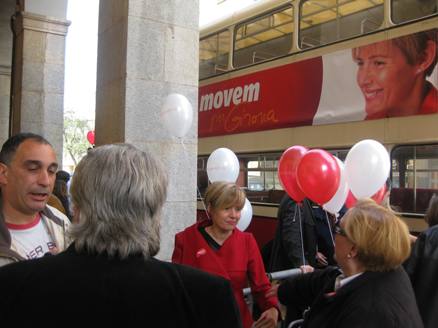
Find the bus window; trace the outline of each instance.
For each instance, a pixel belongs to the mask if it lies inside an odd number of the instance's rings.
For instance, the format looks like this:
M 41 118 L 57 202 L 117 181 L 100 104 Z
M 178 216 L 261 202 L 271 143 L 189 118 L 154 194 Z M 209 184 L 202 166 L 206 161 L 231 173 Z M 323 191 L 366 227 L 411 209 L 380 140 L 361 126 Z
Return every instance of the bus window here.
M 392 0 L 391 3 L 391 17 L 393 22 L 397 24 L 421 18 L 435 14 L 438 12 L 438 2 L 435 0 Z
M 301 48 L 304 49 L 315 47 L 368 33 L 379 29 L 383 22 L 384 9 L 383 8 L 383 0 L 377 0 L 373 1 L 365 0 L 306 0 L 301 3 L 299 24 L 300 28 L 299 35 L 299 43 Z
M 424 214 L 428 206 L 429 201 L 433 194 L 438 192 L 438 145 L 409 145 L 405 146 L 396 146 L 391 153 L 392 169 L 391 175 L 392 185 L 390 196 L 390 205 L 398 212 L 406 214 Z
M 343 162 L 345 162 L 346 157 L 349 151 L 349 149 L 337 149 L 335 150 L 326 150 L 330 153 L 334 156 L 335 156 L 340 160 Z
M 207 37 L 200 40 L 199 49 L 199 77 L 200 79 L 219 74 L 228 71 L 228 57 L 230 45 L 230 34 L 228 30 L 226 30 Z
M 246 191 L 248 200 L 252 202 L 265 203 L 279 203 L 284 193 L 283 189 L 279 180 L 277 172 L 278 168 L 278 161 L 281 155 L 282 154 L 277 153 L 273 154 L 264 154 L 244 155 L 240 155 L 239 158 L 242 167 L 246 175 Z
M 237 26 L 235 31 L 234 54 L 233 63 L 236 68 L 253 64 L 258 62 L 285 55 L 291 50 L 292 46 L 293 22 L 293 14 L 292 7 L 288 7 L 279 11 L 255 19 Z

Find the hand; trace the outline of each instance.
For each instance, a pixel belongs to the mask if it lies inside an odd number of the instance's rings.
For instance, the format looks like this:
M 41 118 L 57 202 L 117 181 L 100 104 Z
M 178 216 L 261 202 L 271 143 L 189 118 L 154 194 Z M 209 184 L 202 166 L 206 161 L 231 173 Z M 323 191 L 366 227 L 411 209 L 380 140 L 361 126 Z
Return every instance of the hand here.
M 413 244 L 416 242 L 417 238 L 415 235 L 409 234 L 409 238 L 412 245 Z
M 58 248 L 55 246 L 49 249 L 50 254 L 55 255 L 59 253 L 60 252 Z
M 314 271 L 314 268 L 312 266 L 308 265 L 302 265 L 300 268 L 300 269 L 303 274 L 306 273 L 310 273 Z
M 317 262 L 321 265 L 323 266 L 327 266 L 328 264 L 327 257 L 323 254 L 319 252 L 317 252 L 316 257 Z
M 263 312 L 258 320 L 253 324 L 253 328 L 274 328 L 277 326 L 278 316 L 278 310 L 273 307 Z
M 277 283 L 273 283 L 271 288 L 269 289 L 265 295 L 267 297 L 277 297 L 278 290 L 279 284 Z

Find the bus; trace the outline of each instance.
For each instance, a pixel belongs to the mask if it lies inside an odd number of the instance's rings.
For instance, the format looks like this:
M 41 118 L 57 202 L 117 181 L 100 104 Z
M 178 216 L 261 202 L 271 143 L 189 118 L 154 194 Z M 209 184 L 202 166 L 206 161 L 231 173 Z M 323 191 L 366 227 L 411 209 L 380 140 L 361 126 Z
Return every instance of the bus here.
M 277 172 L 279 158 L 288 147 L 296 145 L 327 150 L 343 161 L 353 144 L 364 139 L 374 139 L 383 144 L 389 152 L 391 160 L 391 183 L 390 204 L 406 222 L 413 233 L 418 233 L 428 227 L 422 218 L 433 194 L 438 192 L 438 111 L 436 55 L 438 18 L 438 0 L 262 0 L 247 8 L 209 25 L 201 30 L 199 55 L 198 142 L 198 191 L 201 196 L 208 185 L 206 170 L 208 156 L 217 148 L 227 147 L 237 154 L 241 170 L 236 183 L 245 188 L 253 209 L 253 218 L 247 230 L 253 233 L 261 248 L 274 237 L 278 205 L 284 194 Z M 413 40 L 424 45 L 424 50 L 416 51 L 416 60 L 407 59 L 412 51 L 399 45 Z M 205 207 L 198 197 L 198 219 L 205 216 Z M 396 64 L 401 62 L 407 65 L 397 70 Z M 391 45 L 398 46 L 398 53 Z

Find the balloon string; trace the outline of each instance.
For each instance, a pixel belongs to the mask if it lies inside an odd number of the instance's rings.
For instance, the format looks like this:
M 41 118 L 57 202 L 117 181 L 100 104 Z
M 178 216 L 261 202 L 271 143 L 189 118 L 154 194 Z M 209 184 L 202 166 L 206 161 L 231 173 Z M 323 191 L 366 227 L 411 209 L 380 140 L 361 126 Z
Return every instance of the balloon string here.
M 327 211 L 324 210 L 326 218 L 327 223 L 329 230 L 330 235 L 333 245 L 335 245 L 332 229 L 332 226 L 329 220 L 328 216 Z
M 210 219 L 210 217 L 208 213 L 204 199 L 201 194 L 201 193 L 197 184 L 196 185 L 197 192 L 199 196 L 199 197 L 201 200 L 203 207 L 203 208 L 208 219 Z M 185 148 L 184 140 L 182 137 L 178 137 L 178 138 L 183 149 L 184 157 L 186 159 L 188 159 L 188 154 L 186 146 Z
M 303 265 L 306 265 L 305 253 L 304 249 L 303 232 L 301 215 L 301 211 L 299 206 L 300 205 L 296 204 L 295 214 L 294 215 L 294 220 L 295 218 L 296 213 L 298 210 L 299 221 L 300 235 L 301 241 L 302 257 L 302 261 Z

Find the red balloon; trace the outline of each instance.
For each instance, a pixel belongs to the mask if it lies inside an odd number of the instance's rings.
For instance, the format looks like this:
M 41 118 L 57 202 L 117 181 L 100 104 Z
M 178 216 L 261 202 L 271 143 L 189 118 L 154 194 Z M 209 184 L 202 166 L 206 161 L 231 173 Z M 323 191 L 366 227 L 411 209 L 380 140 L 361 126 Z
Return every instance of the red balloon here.
M 387 190 L 386 185 L 383 185 L 374 195 L 369 198 L 373 199 L 377 204 L 381 204 L 383 200 L 385 197 Z M 350 190 L 349 191 L 345 204 L 346 207 L 349 208 L 354 207 L 357 201 L 357 200 Z
M 385 196 L 387 189 L 385 184 L 371 197 L 377 204 L 381 204 Z
M 353 207 L 356 204 L 357 200 L 353 194 L 352 194 L 351 190 L 349 190 L 345 204 L 346 207 L 349 208 Z
M 299 186 L 297 182 L 297 178 L 296 173 L 298 164 L 304 155 L 307 151 L 307 148 L 297 145 L 290 147 L 284 151 L 279 161 L 278 168 L 278 175 L 283 187 L 289 196 L 298 203 L 302 201 L 305 197 L 305 195 Z
M 314 149 L 309 151 L 304 155 L 299 164 L 297 170 L 297 180 L 301 189 L 308 198 L 321 205 L 327 203 L 335 194 L 339 186 L 340 180 L 340 170 L 337 162 L 333 155 L 321 149 Z
M 90 144 L 94 145 L 95 139 L 95 135 L 94 131 L 89 131 L 87 134 L 87 140 L 88 140 Z

